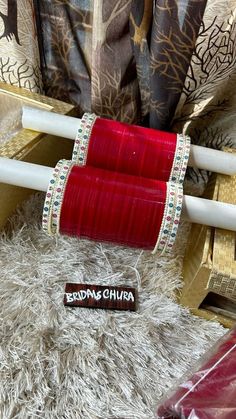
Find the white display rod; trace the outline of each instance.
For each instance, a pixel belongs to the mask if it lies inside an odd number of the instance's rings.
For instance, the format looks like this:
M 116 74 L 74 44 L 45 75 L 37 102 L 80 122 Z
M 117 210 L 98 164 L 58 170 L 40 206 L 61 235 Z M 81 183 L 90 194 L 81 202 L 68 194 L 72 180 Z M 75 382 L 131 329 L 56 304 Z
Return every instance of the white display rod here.
M 22 122 L 23 127 L 29 129 L 70 139 L 75 140 L 78 129 L 80 125 L 80 119 L 34 108 L 30 107 L 23 107 Z M 228 175 L 232 175 L 236 174 L 236 155 L 233 154 L 195 145 L 191 145 L 190 154 L 188 165 L 194 167 L 207 170 L 213 172 L 220 173 Z
M 22 162 L 23 161 L 14 160 L 0 157 L 0 182 L 9 184 L 17 186 L 46 192 L 48 187 L 49 181 L 51 177 L 53 172 L 53 168 L 43 166 L 35 164 Z M 1 202 L 1 196 L 0 199 Z
M 187 220 L 191 222 L 229 230 L 236 231 L 236 205 L 225 203 L 185 195 L 183 199 L 183 219 Z M 3 158 L 0 157 L 0 182 L 46 192 L 53 170 L 52 168 L 20 161 Z

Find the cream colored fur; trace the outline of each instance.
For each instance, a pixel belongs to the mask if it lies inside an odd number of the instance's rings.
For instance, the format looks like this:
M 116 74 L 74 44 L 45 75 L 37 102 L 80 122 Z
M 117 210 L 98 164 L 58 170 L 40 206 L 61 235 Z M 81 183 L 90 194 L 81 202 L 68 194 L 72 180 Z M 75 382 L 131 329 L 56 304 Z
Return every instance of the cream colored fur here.
M 181 225 L 174 256 L 158 258 L 146 252 L 70 238 L 51 239 L 42 232 L 40 226 L 40 212 L 43 201 L 41 195 L 36 195 L 11 220 L 12 234 L 2 234 L 0 238 L 0 292 L 1 300 L 0 313 L 1 317 L 0 328 L 0 415 L 1 419 L 18 418 L 70 419 L 74 418 L 91 419 L 148 419 L 152 418 L 157 401 L 200 355 L 225 332 L 219 324 L 203 320 L 193 316 L 174 301 L 174 291 L 181 286 L 181 271 L 188 226 Z M 66 281 L 84 282 L 100 284 L 136 286 L 139 292 L 139 305 L 136 313 L 97 310 L 65 308 L 63 304 L 63 292 Z

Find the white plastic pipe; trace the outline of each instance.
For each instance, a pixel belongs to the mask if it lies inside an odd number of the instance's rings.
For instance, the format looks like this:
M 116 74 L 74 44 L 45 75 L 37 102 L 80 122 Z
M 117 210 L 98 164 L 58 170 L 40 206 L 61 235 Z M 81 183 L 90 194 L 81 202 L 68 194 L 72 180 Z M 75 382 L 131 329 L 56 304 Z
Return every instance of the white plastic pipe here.
M 48 187 L 49 181 L 51 177 L 53 172 L 53 168 L 43 166 L 5 158 L 0 157 L 0 182 L 27 188 L 46 192 Z M 1 195 L 0 197 L 0 203 L 1 201 Z
M 213 172 L 229 175 L 236 175 L 236 154 L 221 151 L 195 145 L 191 145 L 190 154 L 188 164 L 188 166 L 206 170 Z
M 236 231 L 236 205 L 222 202 L 216 201 L 185 195 L 183 201 L 183 207 L 182 212 L 184 220 L 194 223 L 206 225 L 227 230 Z
M 67 138 L 70 139 L 75 140 L 78 129 L 80 125 L 80 119 L 68 116 L 66 116 L 30 107 L 23 107 L 22 123 L 23 127 L 33 130 Z M 232 175 L 236 174 L 236 155 L 233 154 L 195 145 L 191 145 L 190 155 L 188 165 L 194 167 L 228 175 Z
M 80 119 L 51 112 L 35 108 L 24 106 L 22 116 L 22 122 L 23 128 L 31 129 L 32 130 L 49 134 L 70 139 L 75 140 L 76 135 L 80 124 Z
M 191 222 L 236 231 L 236 206 L 232 204 L 224 203 L 185 195 L 183 199 L 183 218 Z M 46 192 L 53 170 L 52 168 L 10 159 L 2 158 L 0 156 L 0 182 Z M 1 196 L 0 198 L 0 206 L 1 204 Z

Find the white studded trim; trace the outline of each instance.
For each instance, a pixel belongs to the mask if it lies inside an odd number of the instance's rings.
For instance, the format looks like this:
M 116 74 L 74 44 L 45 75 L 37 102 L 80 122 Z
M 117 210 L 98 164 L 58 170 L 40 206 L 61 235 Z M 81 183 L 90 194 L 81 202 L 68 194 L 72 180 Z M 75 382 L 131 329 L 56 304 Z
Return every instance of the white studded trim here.
M 62 161 L 60 160 L 57 164 L 53 171 L 48 187 L 45 198 L 43 211 L 42 220 L 42 225 L 43 231 L 47 232 L 50 236 L 51 234 L 51 216 L 53 200 L 53 196 L 55 187 L 56 180 L 59 174 L 61 165 L 62 165 Z
M 153 251 L 153 254 L 157 253 L 161 255 L 166 253 L 170 253 L 172 249 L 175 242 L 176 237 L 181 214 L 182 209 L 183 193 L 183 189 L 181 185 L 173 183 L 167 183 L 166 200 L 165 205 L 162 222 L 158 237 L 157 242 Z
M 189 157 L 190 149 L 190 137 L 185 135 L 179 134 L 177 134 L 175 157 L 174 158 L 171 172 L 170 177 L 168 181 L 182 184 L 184 181 L 186 171 Z
M 72 161 L 79 165 L 80 166 L 82 166 L 86 165 L 87 156 L 89 143 L 93 126 L 97 118 L 98 117 L 94 114 L 85 113 L 82 118 L 77 133 L 72 154 Z
M 53 172 L 52 177 L 50 180 L 48 189 L 46 195 L 43 211 L 43 215 L 42 222 L 43 230 L 52 236 L 59 234 L 60 222 L 60 216 L 63 199 L 65 188 L 69 174 L 73 165 L 71 161 L 65 160 L 60 160 L 57 164 Z

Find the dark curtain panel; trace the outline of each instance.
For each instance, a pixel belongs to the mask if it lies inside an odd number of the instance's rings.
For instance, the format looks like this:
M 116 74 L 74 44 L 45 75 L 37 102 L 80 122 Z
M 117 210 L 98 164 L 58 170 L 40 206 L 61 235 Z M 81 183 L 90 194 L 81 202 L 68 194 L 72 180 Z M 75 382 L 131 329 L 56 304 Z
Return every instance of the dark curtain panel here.
M 93 32 L 92 65 L 92 110 L 99 115 L 116 119 L 130 123 L 134 123 L 139 120 L 140 106 L 139 89 L 136 72 L 136 65 L 130 40 L 129 22 L 130 10 L 132 0 L 93 0 Z
M 130 9 L 132 0 L 34 0 L 41 57 L 41 66 L 45 91 L 47 95 L 75 104 L 80 112 L 92 111 L 102 116 L 110 117 L 132 123 L 138 121 L 139 105 L 139 89 L 136 74 L 136 66 L 130 41 L 129 24 Z
M 190 135 L 193 143 L 219 148 L 225 145 L 234 145 L 236 136 L 235 112 L 236 96 L 235 92 L 236 72 L 236 0 L 69 0 L 34 0 L 40 49 L 42 71 L 45 93 L 50 96 L 74 103 L 78 108 L 79 112 L 92 111 L 99 115 L 132 123 L 138 123 L 168 131 L 184 132 Z M 0 10 L 6 15 L 6 9 Z
M 34 0 L 41 59 L 41 65 L 45 94 L 77 105 L 79 113 L 91 109 L 91 84 L 90 80 L 91 68 L 92 32 L 92 25 L 91 0 L 85 0 L 81 1 L 71 0 Z
M 153 2 L 150 0 L 133 0 L 132 4 L 130 21 L 131 31 L 131 39 L 137 64 L 140 90 L 141 92 L 143 118 L 149 114 L 149 125 L 154 128 L 166 130 L 170 129 L 171 122 L 174 116 L 175 112 L 183 87 L 192 54 L 194 50 L 196 41 L 206 4 L 206 0 L 157 0 Z

